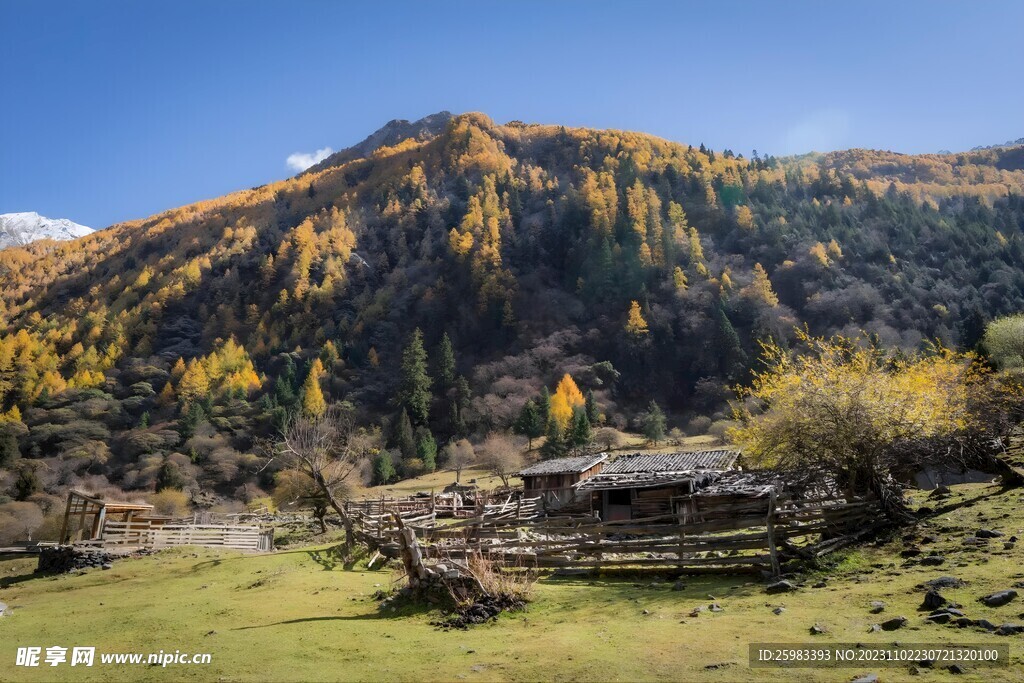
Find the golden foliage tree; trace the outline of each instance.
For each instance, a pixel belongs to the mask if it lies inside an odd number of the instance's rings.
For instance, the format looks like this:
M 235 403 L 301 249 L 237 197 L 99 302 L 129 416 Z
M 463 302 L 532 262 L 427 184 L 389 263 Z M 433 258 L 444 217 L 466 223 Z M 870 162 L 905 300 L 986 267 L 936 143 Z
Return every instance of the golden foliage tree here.
M 632 300 L 625 327 L 626 332 L 633 337 L 642 337 L 649 333 L 647 321 L 643 317 L 639 303 L 635 300 Z
M 324 368 L 319 358 L 316 358 L 313 363 L 307 376 L 302 388 L 302 410 L 304 415 L 313 418 L 318 417 L 323 414 L 327 407 L 319 382 L 320 378 L 324 373 Z

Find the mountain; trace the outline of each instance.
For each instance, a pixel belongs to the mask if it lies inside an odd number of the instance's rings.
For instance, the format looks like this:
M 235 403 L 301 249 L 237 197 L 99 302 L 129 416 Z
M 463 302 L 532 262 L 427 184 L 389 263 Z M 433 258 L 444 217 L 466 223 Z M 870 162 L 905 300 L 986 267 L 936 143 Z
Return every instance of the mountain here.
M 0 465 L 35 463 L 40 491 L 86 482 L 91 490 L 185 486 L 245 500 L 272 487 L 274 468 L 260 468 L 256 449 L 315 392 L 354 405 L 360 425 L 379 428 L 402 476 L 430 467 L 410 445 L 409 432 L 422 448 L 510 427 L 525 404 L 569 373 L 590 401 L 599 424 L 634 428 L 653 400 L 667 412 L 670 426 L 693 432 L 720 432 L 729 425 L 732 386 L 748 381 L 765 338 L 791 344 L 796 326 L 820 335 L 869 333 L 886 345 L 912 349 L 935 340 L 952 347 L 974 348 L 988 319 L 1024 309 L 1024 160 L 1019 147 L 945 155 L 904 155 L 888 151 L 854 150 L 789 158 L 743 157 L 633 132 L 492 121 L 483 114 L 441 115 L 417 123 L 393 122 L 362 142 L 298 176 L 104 229 L 74 243 L 43 241 L 0 253 Z M 408 431 L 401 415 L 409 394 L 402 368 L 427 368 Z
M 65 240 L 72 240 L 93 233 L 92 229 L 78 224 L 66 219 L 52 219 L 41 216 L 34 212 L 0 214 L 0 249 L 17 245 L 24 245 L 40 239 Z

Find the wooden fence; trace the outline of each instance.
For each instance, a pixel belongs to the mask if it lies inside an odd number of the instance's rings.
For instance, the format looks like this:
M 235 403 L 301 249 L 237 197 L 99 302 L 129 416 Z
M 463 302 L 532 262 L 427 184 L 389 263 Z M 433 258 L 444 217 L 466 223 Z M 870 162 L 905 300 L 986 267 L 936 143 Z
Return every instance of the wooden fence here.
M 143 519 L 126 522 L 106 521 L 100 543 L 104 547 L 136 547 L 159 548 L 182 545 L 195 545 L 207 547 L 218 547 L 254 551 L 273 551 L 273 529 L 264 529 L 257 526 L 175 524 L 157 525 Z
M 777 576 L 785 562 L 811 559 L 854 542 L 879 527 L 880 507 L 876 500 L 854 499 L 780 500 L 774 491 L 769 495 L 745 498 L 692 496 L 677 507 L 678 514 L 619 521 L 604 521 L 589 515 L 544 517 L 536 505 L 528 515 L 499 506 L 473 518 L 438 526 L 432 516 L 401 515 L 404 523 L 415 529 L 427 558 L 462 560 L 475 553 L 510 564 L 541 568 L 658 567 L 695 573 L 714 572 L 730 573 L 766 571 Z M 377 546 L 395 542 L 397 532 L 386 514 L 359 520 Z

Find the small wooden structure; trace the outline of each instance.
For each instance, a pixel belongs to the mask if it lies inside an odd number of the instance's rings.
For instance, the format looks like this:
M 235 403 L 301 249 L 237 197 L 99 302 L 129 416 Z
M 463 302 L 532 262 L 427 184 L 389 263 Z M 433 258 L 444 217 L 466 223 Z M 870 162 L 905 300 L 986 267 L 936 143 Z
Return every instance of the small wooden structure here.
M 69 493 L 60 538 L 60 543 L 97 541 L 101 539 L 107 521 L 120 522 L 130 526 L 133 519 L 143 517 L 152 518 L 153 506 L 148 504 L 109 501 L 73 489 Z
M 720 449 L 699 451 L 668 453 L 639 453 L 621 456 L 605 464 L 600 472 L 576 485 L 576 492 L 590 496 L 591 511 L 598 514 L 603 521 L 617 521 L 677 514 L 677 501 L 716 481 L 722 473 L 735 467 L 740 452 L 733 450 Z
M 541 497 L 546 508 L 558 509 L 574 501 L 577 496 L 577 485 L 601 472 L 608 455 L 604 453 L 594 455 L 560 458 L 539 462 L 515 474 L 524 481 L 524 495 L 529 498 Z
M 273 551 L 273 530 L 254 525 L 222 524 L 197 524 L 192 520 L 176 520 L 169 517 L 153 515 L 153 505 L 110 501 L 72 489 L 69 493 L 60 539 L 61 544 L 71 543 L 129 550 L 135 548 L 159 548 L 177 545 L 194 545 L 256 551 Z

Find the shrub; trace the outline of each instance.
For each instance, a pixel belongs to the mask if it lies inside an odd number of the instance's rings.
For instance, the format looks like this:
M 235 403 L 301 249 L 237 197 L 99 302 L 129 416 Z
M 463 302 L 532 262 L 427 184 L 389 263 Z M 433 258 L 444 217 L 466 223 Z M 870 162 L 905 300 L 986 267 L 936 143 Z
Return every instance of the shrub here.
M 184 492 L 180 490 L 167 488 L 160 491 L 149 496 L 149 501 L 154 507 L 154 513 L 161 515 L 173 517 L 184 517 L 190 513 L 190 503 L 188 495 Z

